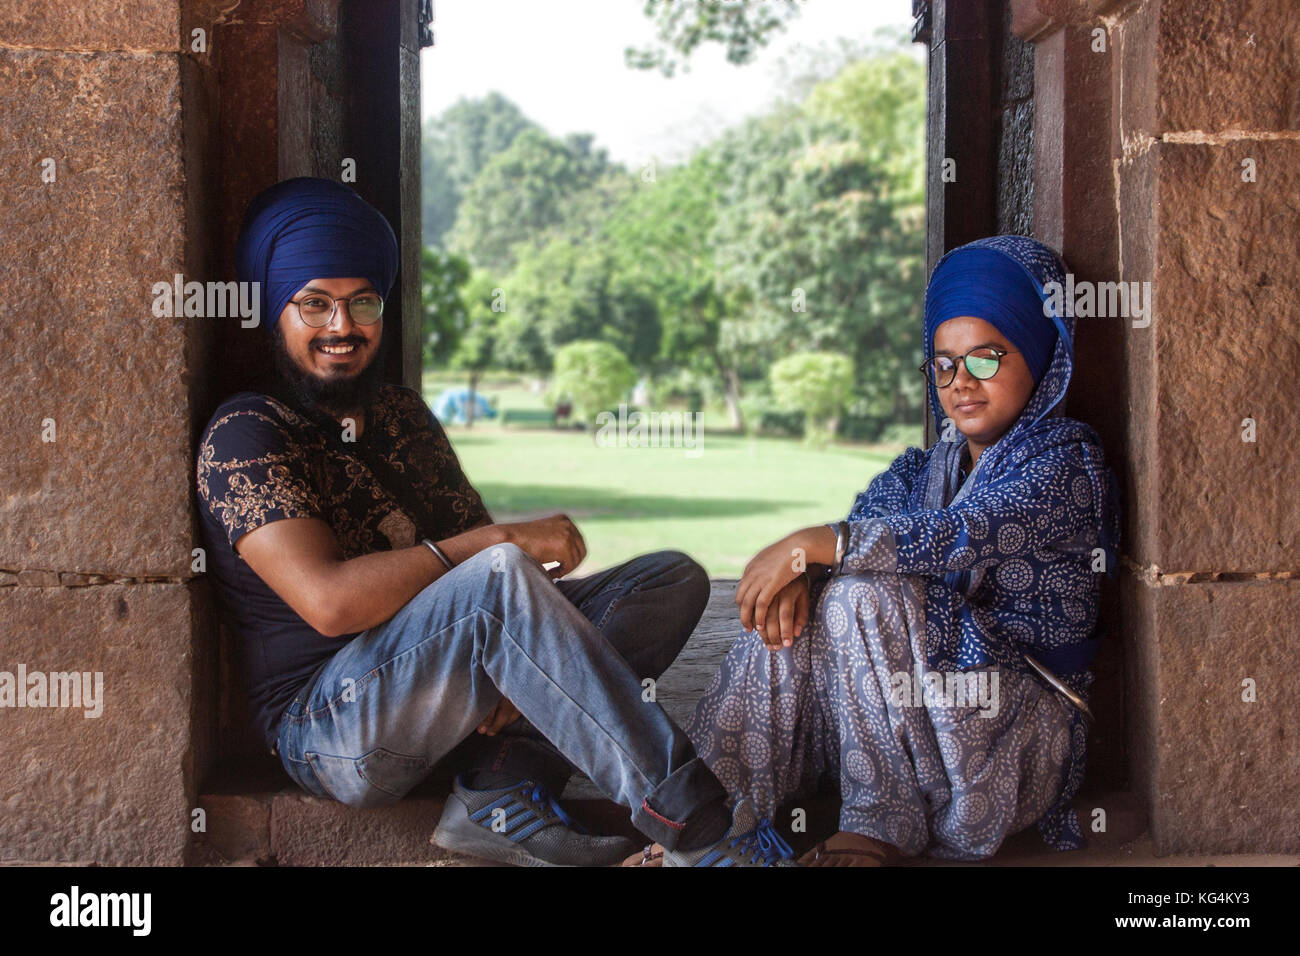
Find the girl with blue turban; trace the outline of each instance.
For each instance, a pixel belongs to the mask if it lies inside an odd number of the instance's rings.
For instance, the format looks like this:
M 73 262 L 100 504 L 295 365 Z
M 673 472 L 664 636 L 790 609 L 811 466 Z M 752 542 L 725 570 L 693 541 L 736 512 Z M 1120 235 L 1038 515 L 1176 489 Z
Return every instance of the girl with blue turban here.
M 830 780 L 842 798 L 838 833 L 802 858 L 813 865 L 877 865 L 924 853 L 944 859 L 979 860 L 993 855 L 1006 837 L 1035 823 L 1051 847 L 1080 848 L 1083 838 L 1071 804 L 1083 777 L 1100 573 L 1114 577 L 1119 516 L 1116 486 L 1094 430 L 1062 412 L 1073 367 L 1073 318 L 1056 312 L 1043 286 L 1064 280 L 1064 265 L 1051 249 L 1027 237 L 997 236 L 965 245 L 943 256 L 927 285 L 924 370 L 940 439 L 930 449 L 909 448 L 858 495 L 845 521 L 803 529 L 762 550 L 748 565 L 736 591 L 746 635 L 738 638 L 699 703 L 687 730 L 702 757 L 737 801 L 749 801 L 760 818 Z

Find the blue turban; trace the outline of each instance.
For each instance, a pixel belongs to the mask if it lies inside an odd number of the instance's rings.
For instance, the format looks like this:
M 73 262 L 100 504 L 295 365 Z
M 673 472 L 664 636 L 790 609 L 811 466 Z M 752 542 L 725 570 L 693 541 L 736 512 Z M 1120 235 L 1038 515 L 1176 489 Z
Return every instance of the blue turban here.
M 1035 383 L 1039 382 L 1051 362 L 1058 334 L 1054 321 L 1044 310 L 1045 294 L 1020 262 L 1004 252 L 973 244 L 957 248 L 946 255 L 932 274 L 926 291 L 924 324 L 927 348 L 933 355 L 933 337 L 938 326 L 953 317 L 972 316 L 991 323 L 1023 355 Z
M 260 283 L 260 303 L 267 330 L 273 330 L 289 299 L 313 279 L 358 277 L 368 279 L 382 296 L 388 297 L 398 269 L 398 245 L 394 232 L 383 215 L 346 185 L 331 180 L 299 176 L 276 184 L 256 195 L 245 213 L 235 251 L 239 280 Z

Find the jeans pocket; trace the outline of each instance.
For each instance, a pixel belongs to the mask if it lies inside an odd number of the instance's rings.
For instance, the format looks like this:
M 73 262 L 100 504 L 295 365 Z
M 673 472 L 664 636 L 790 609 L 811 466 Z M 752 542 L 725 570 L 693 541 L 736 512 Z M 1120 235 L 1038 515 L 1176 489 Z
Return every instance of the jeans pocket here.
M 388 805 L 397 801 L 430 772 L 432 766 L 425 758 L 400 754 L 379 747 L 358 758 L 344 757 L 308 752 L 304 755 L 322 787 L 337 801 L 354 807 L 368 807 Z

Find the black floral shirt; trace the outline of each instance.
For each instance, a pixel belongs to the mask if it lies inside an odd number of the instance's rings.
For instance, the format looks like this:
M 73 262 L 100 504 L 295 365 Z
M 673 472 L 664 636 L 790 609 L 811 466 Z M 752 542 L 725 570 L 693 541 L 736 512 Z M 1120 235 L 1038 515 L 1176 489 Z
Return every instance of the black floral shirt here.
M 340 425 L 310 416 L 291 403 L 253 390 L 228 397 L 212 416 L 200 443 L 197 459 L 197 490 L 210 574 L 228 620 L 239 634 L 253 720 L 269 749 L 274 745 L 282 712 L 313 673 L 354 635 L 327 637 L 311 627 L 258 577 L 237 552 L 242 536 L 272 521 L 302 517 L 322 519 L 331 527 L 346 558 L 413 546 L 425 537 L 437 540 L 458 534 L 491 517 L 464 473 L 441 425 L 416 390 L 386 384 L 368 412 L 361 436 L 353 443 L 342 442 Z

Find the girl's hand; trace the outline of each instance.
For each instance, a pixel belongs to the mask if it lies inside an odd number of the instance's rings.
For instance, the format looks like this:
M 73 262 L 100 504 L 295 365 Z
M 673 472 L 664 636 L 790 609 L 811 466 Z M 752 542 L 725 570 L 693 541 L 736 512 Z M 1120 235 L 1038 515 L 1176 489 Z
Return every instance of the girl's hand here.
M 778 592 L 768 611 L 765 623 L 758 628 L 764 643 L 770 651 L 778 651 L 793 644 L 793 639 L 801 634 L 809 616 L 810 584 L 806 575 L 801 573 Z
M 769 608 L 780 591 L 801 575 L 809 560 L 807 543 L 804 532 L 800 531 L 786 537 L 763 549 L 748 563 L 738 584 L 735 600 L 740 609 L 740 621 L 746 631 L 754 631 L 756 623 L 764 627 L 768 620 Z

